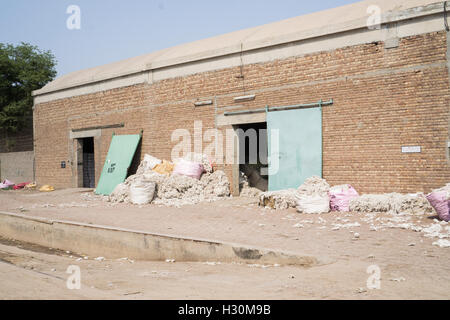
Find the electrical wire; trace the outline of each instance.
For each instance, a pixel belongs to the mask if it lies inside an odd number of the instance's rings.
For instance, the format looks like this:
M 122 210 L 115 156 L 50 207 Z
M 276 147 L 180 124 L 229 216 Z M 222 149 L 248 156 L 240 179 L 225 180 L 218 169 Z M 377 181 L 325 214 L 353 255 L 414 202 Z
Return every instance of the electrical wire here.
M 444 22 L 445 28 L 447 32 L 450 32 L 450 28 L 448 22 L 447 15 L 448 17 L 447 8 L 447 1 L 444 1 Z
M 244 96 L 246 91 L 245 82 L 244 70 L 243 55 L 243 44 L 241 41 L 240 63 L 241 61 L 240 70 L 240 74 L 239 78 L 243 79 L 242 80 L 242 85 L 244 94 Z

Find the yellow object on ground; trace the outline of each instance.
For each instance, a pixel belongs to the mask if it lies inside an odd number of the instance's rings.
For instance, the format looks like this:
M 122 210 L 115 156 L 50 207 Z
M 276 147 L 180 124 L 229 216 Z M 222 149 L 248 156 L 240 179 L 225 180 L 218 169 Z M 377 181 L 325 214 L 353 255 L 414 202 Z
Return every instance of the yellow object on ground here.
M 37 186 L 36 183 L 30 183 L 28 184 L 23 188 L 27 189 L 32 190 L 36 189 Z
M 52 186 L 48 185 L 46 185 L 42 186 L 39 190 L 39 191 L 44 192 L 50 192 L 55 190 L 56 189 Z
M 153 171 L 158 173 L 160 174 L 169 175 L 173 172 L 174 168 L 175 165 L 165 160 L 162 160 L 164 161 L 160 164 L 156 165 L 153 169 Z

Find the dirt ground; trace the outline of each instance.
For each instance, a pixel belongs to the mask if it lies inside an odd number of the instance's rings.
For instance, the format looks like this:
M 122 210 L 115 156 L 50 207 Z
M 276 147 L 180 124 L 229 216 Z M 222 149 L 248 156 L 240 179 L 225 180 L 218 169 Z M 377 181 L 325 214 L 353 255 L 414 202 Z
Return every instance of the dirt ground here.
M 0 253 L 2 274 L 0 298 L 43 298 L 172 299 L 450 299 L 450 249 L 433 245 L 438 239 L 420 229 L 440 225 L 442 239 L 449 236 L 450 224 L 439 222 L 433 216 L 339 213 L 316 215 L 298 214 L 294 209 L 277 211 L 257 207 L 255 199 L 239 198 L 178 208 L 172 208 L 149 205 L 141 207 L 123 204 L 115 205 L 104 201 L 87 190 L 71 189 L 45 193 L 22 191 L 0 191 L 0 210 L 28 215 L 103 225 L 164 234 L 230 242 L 313 255 L 328 260 L 327 264 L 310 268 L 229 264 L 222 264 L 218 261 L 199 263 L 130 262 L 129 260 L 109 260 L 105 251 L 106 261 L 96 261 L 92 257 L 79 261 L 76 255 L 33 251 L 19 248 L 10 242 L 1 244 Z M 76 292 L 65 288 L 66 269 L 69 264 L 79 265 L 82 271 L 83 289 Z M 367 282 L 370 276 L 366 269 L 375 265 L 380 271 L 381 289 L 367 289 Z

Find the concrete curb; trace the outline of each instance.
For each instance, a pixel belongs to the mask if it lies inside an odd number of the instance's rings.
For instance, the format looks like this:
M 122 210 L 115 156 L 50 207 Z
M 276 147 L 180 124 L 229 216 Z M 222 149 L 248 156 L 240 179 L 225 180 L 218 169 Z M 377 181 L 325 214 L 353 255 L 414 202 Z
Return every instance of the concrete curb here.
M 101 256 L 112 259 L 126 257 L 139 260 L 156 261 L 164 261 L 169 258 L 177 261 L 202 262 L 208 261 L 235 262 L 258 264 L 296 265 L 306 267 L 310 267 L 325 263 L 312 256 L 267 249 L 251 247 L 238 244 L 151 233 L 75 222 L 48 219 L 5 212 L 0 212 L 0 235 L 4 237 L 48 247 L 86 255 L 94 257 Z

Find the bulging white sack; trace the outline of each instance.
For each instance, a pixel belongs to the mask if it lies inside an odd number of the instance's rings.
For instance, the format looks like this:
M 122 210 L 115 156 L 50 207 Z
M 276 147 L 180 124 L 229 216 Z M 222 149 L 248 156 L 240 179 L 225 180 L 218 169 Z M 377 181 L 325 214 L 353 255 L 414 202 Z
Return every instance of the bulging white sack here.
M 156 184 L 153 182 L 151 182 L 144 185 L 145 184 L 135 184 L 130 187 L 129 196 L 130 194 L 130 201 L 134 204 L 138 205 L 142 205 L 150 203 L 153 199 L 155 194 Z
M 330 200 L 328 196 L 312 195 L 297 195 L 297 211 L 300 213 L 313 214 L 317 214 L 326 213 L 330 212 Z

